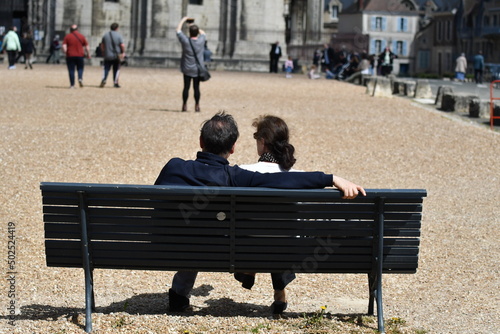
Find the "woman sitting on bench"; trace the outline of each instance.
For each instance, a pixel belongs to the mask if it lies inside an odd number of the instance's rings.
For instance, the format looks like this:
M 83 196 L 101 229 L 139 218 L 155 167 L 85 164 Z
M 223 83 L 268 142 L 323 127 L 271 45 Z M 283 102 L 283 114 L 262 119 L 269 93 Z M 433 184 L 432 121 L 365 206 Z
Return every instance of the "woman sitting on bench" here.
M 289 172 L 298 172 L 291 168 L 296 161 L 294 154 L 294 146 L 289 143 L 289 130 L 287 125 L 283 119 L 275 116 L 265 115 L 255 119 L 252 125 L 257 129 L 253 136 L 256 142 L 259 158 L 258 162 L 254 164 L 242 165 L 240 167 L 247 170 L 264 173 Z M 274 301 L 271 307 L 273 314 L 282 314 L 287 306 L 285 287 L 296 278 L 295 273 L 289 272 L 287 273 L 271 273 L 272 282 L 274 291 Z M 243 288 L 251 289 L 254 283 L 255 277 L 255 273 L 235 273 L 235 278 L 242 283 Z

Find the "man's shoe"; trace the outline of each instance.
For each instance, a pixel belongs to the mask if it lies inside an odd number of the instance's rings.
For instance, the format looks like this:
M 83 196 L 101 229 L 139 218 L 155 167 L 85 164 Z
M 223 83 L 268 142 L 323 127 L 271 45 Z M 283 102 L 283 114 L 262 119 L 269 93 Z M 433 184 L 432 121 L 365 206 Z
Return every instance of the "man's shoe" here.
M 116 88 L 120 88 L 121 86 L 117 83 L 115 83 L 114 86 Z
M 102 88 L 105 86 L 106 82 L 105 80 L 102 80 L 99 87 Z
M 182 312 L 186 311 L 189 307 L 189 298 L 182 296 L 178 294 L 173 290 L 169 288 L 169 310 L 172 312 Z
M 255 276 L 242 273 L 235 273 L 234 276 L 235 279 L 242 283 L 242 287 L 250 290 L 253 286 L 255 281 Z
M 287 307 L 287 302 L 277 301 L 276 301 L 271 305 L 272 313 L 275 315 L 281 315 Z
M 79 81 L 79 85 L 82 89 L 83 87 L 83 83 L 82 79 L 79 79 L 78 83 Z

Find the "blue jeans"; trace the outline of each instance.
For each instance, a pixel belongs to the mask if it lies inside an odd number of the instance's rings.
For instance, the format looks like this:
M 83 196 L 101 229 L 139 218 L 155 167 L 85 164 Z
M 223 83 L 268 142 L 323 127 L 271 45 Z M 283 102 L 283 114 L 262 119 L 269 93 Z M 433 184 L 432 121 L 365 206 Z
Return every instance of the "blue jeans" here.
M 82 57 L 67 57 L 66 60 L 68 70 L 69 74 L 70 84 L 72 86 L 74 86 L 75 82 L 75 68 L 77 69 L 78 73 L 78 79 L 81 80 L 83 79 L 84 63 L 84 58 Z
M 11 51 L 7 50 L 8 59 L 9 67 L 15 66 L 15 63 L 17 51 Z
M 111 67 L 113 68 L 113 80 L 116 85 L 118 83 L 120 68 L 120 59 L 116 59 L 114 60 L 104 60 L 104 68 L 103 81 L 106 81 Z

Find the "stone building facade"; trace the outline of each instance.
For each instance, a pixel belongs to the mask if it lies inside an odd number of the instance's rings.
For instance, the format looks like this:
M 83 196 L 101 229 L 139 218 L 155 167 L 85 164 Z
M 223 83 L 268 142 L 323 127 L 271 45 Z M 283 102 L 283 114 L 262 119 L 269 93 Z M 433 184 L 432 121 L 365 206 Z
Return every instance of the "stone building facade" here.
M 207 33 L 208 47 L 212 50 L 214 61 L 210 66 L 234 70 L 247 70 L 268 71 L 270 44 L 279 41 L 284 48 L 284 59 L 288 53 L 294 58 L 309 57 L 302 51 L 329 41 L 330 28 L 324 26 L 324 0 L 313 1 L 301 0 L 276 0 L 272 1 L 254 0 L 115 0 L 29 0 L 29 26 L 41 36 L 38 42 L 42 50 L 47 50 L 51 40 L 56 34 L 64 36 L 71 24 L 79 24 L 79 29 L 88 39 L 92 48 L 97 47 L 102 36 L 113 22 L 120 23 L 120 31 L 126 42 L 126 51 L 130 59 L 130 63 L 136 65 L 170 67 L 177 66 L 181 48 L 177 40 L 175 29 L 181 17 L 188 16 L 195 18 L 196 23 Z
M 339 22 L 339 33 L 343 34 L 355 32 L 358 37 L 354 39 L 359 44 L 366 43 L 368 54 L 379 55 L 387 46 L 399 57 L 395 59 L 393 72 L 396 74 L 406 75 L 410 72 L 411 53 L 414 37 L 419 28 L 419 17 L 417 7 L 412 1 L 387 1 L 383 0 L 359 1 L 355 3 L 341 12 Z M 359 48 L 359 46 L 355 45 L 351 48 Z

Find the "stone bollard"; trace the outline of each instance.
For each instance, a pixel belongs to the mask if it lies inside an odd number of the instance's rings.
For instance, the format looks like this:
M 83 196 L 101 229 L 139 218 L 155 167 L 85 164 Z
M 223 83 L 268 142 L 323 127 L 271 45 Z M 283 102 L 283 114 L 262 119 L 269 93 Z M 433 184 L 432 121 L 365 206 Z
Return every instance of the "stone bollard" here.
M 399 85 L 398 90 L 400 95 L 405 95 L 406 87 L 406 82 L 404 81 L 398 81 L 398 87 Z
M 455 103 L 455 96 L 452 92 L 450 93 L 445 93 L 442 95 L 441 108 L 442 111 L 454 111 Z
M 417 81 L 415 89 L 415 93 L 414 97 L 420 99 L 429 99 L 433 96 L 431 88 L 428 80 L 417 80 Z
M 373 76 L 369 74 L 362 74 L 361 77 L 361 85 L 366 86 L 367 86 L 368 81 L 374 78 L 373 77 Z
M 482 100 L 478 98 L 475 97 L 470 100 L 469 107 L 469 116 L 473 118 L 489 118 L 490 116 L 490 101 L 488 100 Z
M 469 108 L 470 102 L 473 98 L 478 98 L 477 96 L 455 93 L 445 93 L 442 98 L 441 107 L 441 111 L 453 111 L 467 113 L 469 112 Z
M 412 81 L 406 81 L 404 87 L 404 95 L 406 95 L 408 97 L 414 97 L 415 95 L 415 89 L 416 83 Z
M 439 86 L 436 96 L 435 104 L 440 108 L 442 103 L 442 99 L 444 94 L 453 94 L 453 88 L 450 86 Z
M 400 90 L 399 92 L 400 84 L 400 80 L 394 80 L 392 83 L 392 93 L 395 95 L 399 94 Z
M 375 97 L 392 97 L 391 83 L 390 79 L 384 78 L 380 78 L 379 76 L 376 81 L 373 93 L 374 98 Z
M 372 78 L 368 78 L 366 81 L 366 94 L 370 95 L 371 97 L 373 94 L 376 82 L 377 79 L 373 77 Z

